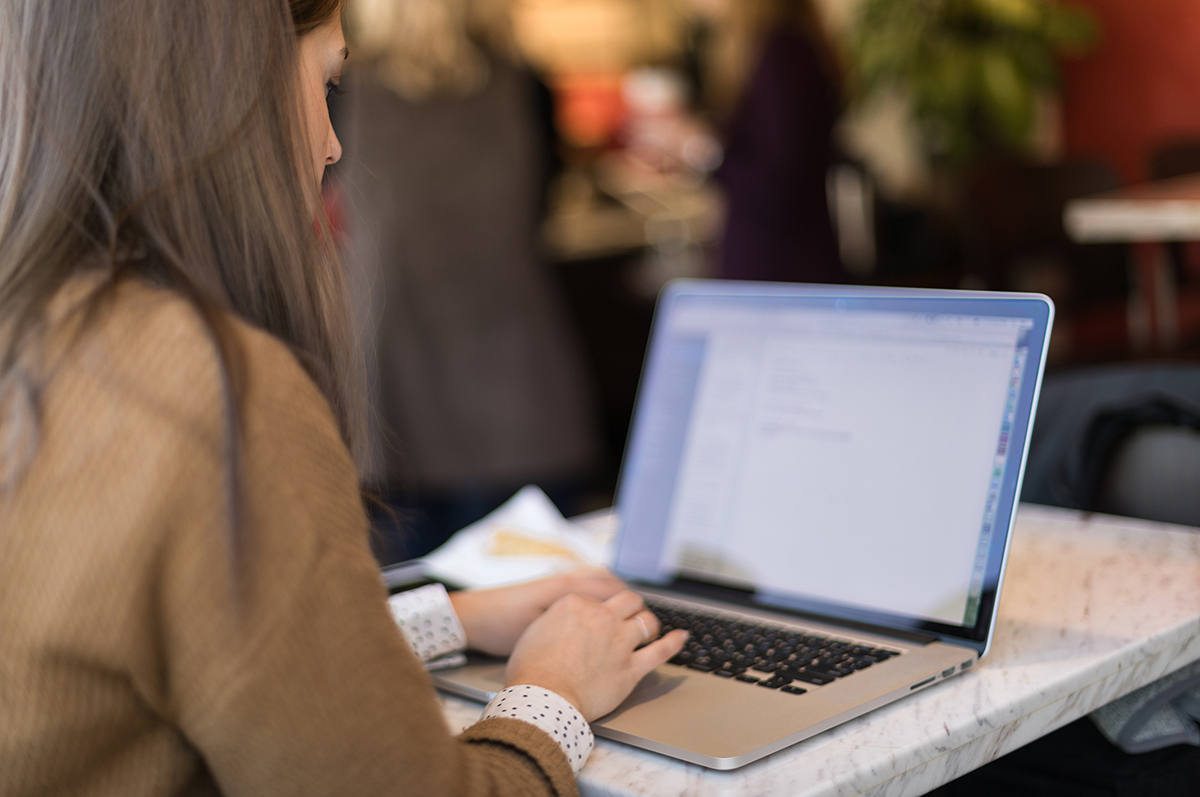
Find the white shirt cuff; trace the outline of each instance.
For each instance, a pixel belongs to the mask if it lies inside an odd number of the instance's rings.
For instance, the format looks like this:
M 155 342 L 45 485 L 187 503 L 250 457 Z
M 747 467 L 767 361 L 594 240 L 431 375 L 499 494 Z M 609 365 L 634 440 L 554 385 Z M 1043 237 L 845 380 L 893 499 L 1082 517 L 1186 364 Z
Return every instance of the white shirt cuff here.
M 485 707 L 481 719 L 497 717 L 513 718 L 533 724 L 548 734 L 556 742 L 566 755 L 574 772 L 578 776 L 594 746 L 594 736 L 587 722 L 574 706 L 558 694 L 540 687 L 529 685 L 515 685 L 500 691 Z
M 393 595 L 388 598 L 389 609 L 402 634 L 412 647 L 413 651 L 423 663 L 466 649 L 466 635 L 444 586 L 440 584 L 432 584 Z

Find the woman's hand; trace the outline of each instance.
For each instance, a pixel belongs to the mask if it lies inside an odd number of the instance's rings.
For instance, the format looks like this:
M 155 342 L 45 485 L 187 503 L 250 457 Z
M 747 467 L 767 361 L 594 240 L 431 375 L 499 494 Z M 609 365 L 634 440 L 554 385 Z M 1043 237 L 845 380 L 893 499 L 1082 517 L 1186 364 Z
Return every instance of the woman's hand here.
M 641 597 L 632 591 L 622 591 L 603 601 L 578 594 L 571 594 L 561 598 L 532 623 L 517 643 L 507 665 L 506 685 L 528 684 L 539 686 L 557 693 L 577 707 L 588 722 L 600 717 L 616 708 L 646 674 L 679 652 L 688 637 L 685 631 L 677 630 L 638 649 L 639 645 L 657 637 L 660 627 L 657 618 L 646 609 Z
M 484 590 L 468 590 L 451 593 L 450 599 L 466 633 L 468 645 L 473 649 L 496 656 L 507 656 L 512 653 L 517 640 L 530 624 L 561 598 L 570 594 L 586 596 L 602 601 L 626 589 L 625 584 L 605 568 L 589 567 L 575 570 L 524 584 Z

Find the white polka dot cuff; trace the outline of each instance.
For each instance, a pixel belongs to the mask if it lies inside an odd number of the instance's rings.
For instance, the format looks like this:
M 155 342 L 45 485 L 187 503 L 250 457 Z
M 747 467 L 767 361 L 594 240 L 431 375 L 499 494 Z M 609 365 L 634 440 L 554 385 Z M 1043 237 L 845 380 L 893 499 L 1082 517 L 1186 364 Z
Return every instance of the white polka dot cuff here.
M 466 634 L 455 612 L 444 586 L 440 584 L 433 584 L 393 595 L 388 600 L 389 609 L 401 632 L 421 661 L 426 662 L 466 648 Z
M 485 707 L 481 719 L 504 717 L 521 720 L 533 724 L 551 736 L 567 756 L 574 773 L 578 776 L 594 746 L 594 736 L 587 722 L 574 706 L 565 699 L 554 692 L 533 685 L 515 685 L 500 691 Z

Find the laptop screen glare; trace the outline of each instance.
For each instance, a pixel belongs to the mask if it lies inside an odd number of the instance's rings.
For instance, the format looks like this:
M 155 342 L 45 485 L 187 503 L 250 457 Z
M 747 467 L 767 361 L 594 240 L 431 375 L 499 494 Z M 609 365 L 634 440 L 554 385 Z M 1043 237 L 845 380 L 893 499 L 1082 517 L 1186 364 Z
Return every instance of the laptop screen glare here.
M 684 295 L 675 300 L 645 399 L 641 447 L 628 475 L 642 480 L 641 500 L 659 503 L 629 515 L 618 557 L 618 570 L 654 582 L 680 576 L 757 591 L 772 603 L 828 603 L 853 606 L 957 626 L 975 625 L 988 553 L 996 525 L 997 491 L 1009 462 L 1014 405 L 1024 375 L 1032 321 L 1026 318 L 819 308 L 789 302 L 734 301 Z

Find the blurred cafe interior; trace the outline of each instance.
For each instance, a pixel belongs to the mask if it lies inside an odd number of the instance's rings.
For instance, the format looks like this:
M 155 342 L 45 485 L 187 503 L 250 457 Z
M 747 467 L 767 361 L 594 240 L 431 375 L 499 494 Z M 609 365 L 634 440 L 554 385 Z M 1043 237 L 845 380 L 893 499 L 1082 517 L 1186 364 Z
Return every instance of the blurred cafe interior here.
M 352 59 L 329 107 L 345 156 L 326 178 L 325 199 L 361 319 L 374 412 L 367 486 L 381 497 L 374 548 L 384 564 L 423 556 L 530 484 L 537 484 L 567 516 L 612 506 L 658 292 L 672 278 L 709 278 L 1045 293 L 1057 311 L 1022 495 L 1029 502 L 1200 527 L 1200 4 L 1184 0 L 353 0 L 346 13 Z M 1137 755 L 1119 751 L 1081 719 L 940 790 L 943 797 L 964 794 L 1184 794 L 1194 787 L 1200 759 L 1188 744 Z
M 568 514 L 611 505 L 657 292 L 671 278 L 711 277 L 1046 293 L 1058 307 L 1025 499 L 1200 525 L 1197 490 L 1178 487 L 1197 472 L 1200 413 L 1200 177 L 1200 100 L 1200 7 L 1189 0 L 511 0 L 355 0 L 346 13 L 352 53 L 341 95 L 329 100 L 346 155 L 326 181 L 326 200 L 359 300 L 376 406 L 372 485 L 395 511 L 379 523 L 406 529 L 380 551 L 385 560 L 422 555 L 529 483 L 539 484 Z M 1098 476 L 1073 491 L 1042 477 L 1088 448 L 1089 418 L 1119 406 Z M 1133 485 L 1107 471 L 1141 473 Z M 1175 397 L 1167 406 L 1143 393 Z

